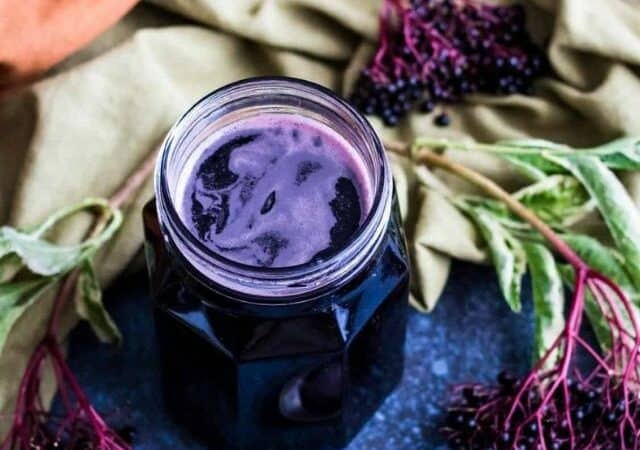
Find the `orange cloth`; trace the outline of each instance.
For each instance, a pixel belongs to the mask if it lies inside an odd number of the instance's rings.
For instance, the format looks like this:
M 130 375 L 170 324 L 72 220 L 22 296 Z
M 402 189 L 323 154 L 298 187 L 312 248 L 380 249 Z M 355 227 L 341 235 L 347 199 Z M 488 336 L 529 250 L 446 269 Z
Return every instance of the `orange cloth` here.
M 0 0 L 0 91 L 8 86 L 35 76 L 46 70 L 89 42 L 100 33 L 115 23 L 135 4 L 138 0 Z

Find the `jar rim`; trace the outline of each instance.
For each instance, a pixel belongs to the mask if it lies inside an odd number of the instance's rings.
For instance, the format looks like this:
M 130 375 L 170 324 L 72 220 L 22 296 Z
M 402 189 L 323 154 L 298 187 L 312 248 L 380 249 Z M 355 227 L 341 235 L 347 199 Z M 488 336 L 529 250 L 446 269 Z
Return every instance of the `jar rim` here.
M 340 256 L 347 253 L 355 257 L 364 237 L 368 239 L 372 238 L 375 230 L 386 224 L 390 212 L 391 194 L 391 174 L 383 145 L 371 124 L 351 105 L 337 94 L 321 85 L 302 79 L 280 76 L 266 76 L 243 79 L 221 87 L 200 98 L 174 123 L 161 146 L 155 173 L 155 188 L 162 231 L 172 241 L 179 239 L 192 256 L 197 256 L 200 260 L 217 266 L 222 270 L 249 280 L 253 279 L 256 284 L 266 283 L 264 292 L 250 292 L 255 301 L 249 303 L 261 303 L 260 298 L 269 298 L 268 304 L 274 304 L 274 296 L 288 304 L 290 295 L 283 295 L 287 285 L 297 287 L 294 297 L 305 290 L 300 284 L 314 280 L 335 265 Z M 217 102 L 224 104 L 225 98 L 235 91 L 242 90 L 249 91 L 253 88 L 268 89 L 270 93 L 285 89 L 292 95 L 303 97 L 310 94 L 331 102 L 341 109 L 367 139 L 381 162 L 370 208 L 364 220 L 347 245 L 337 250 L 325 259 L 313 260 L 297 265 L 278 267 L 266 267 L 249 265 L 228 258 L 208 247 L 185 224 L 172 199 L 168 179 L 165 175 L 171 153 L 190 130 L 189 125 L 193 125 L 203 118 L 202 108 Z M 178 248 L 187 263 L 208 280 L 209 276 L 203 272 Z M 312 282 L 311 289 L 304 293 L 315 292 L 322 287 Z M 167 221 L 163 221 L 160 208 L 166 213 Z M 229 289 L 242 294 L 249 294 L 245 290 Z M 217 282 L 224 288 L 230 289 L 223 283 Z

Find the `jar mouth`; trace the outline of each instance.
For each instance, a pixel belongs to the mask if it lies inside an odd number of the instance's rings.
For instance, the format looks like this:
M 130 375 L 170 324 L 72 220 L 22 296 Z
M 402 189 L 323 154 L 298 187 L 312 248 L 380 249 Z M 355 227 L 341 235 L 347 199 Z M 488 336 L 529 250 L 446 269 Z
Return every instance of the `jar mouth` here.
M 238 81 L 215 90 L 201 98 L 180 117 L 169 131 L 162 145 L 155 173 L 155 190 L 160 223 L 165 239 L 188 265 L 190 272 L 215 289 L 238 294 L 238 299 L 252 303 L 290 303 L 301 296 L 317 293 L 331 285 L 341 285 L 353 276 L 377 247 L 383 236 L 390 216 L 392 189 L 391 174 L 383 145 L 369 122 L 347 102 L 325 87 L 305 80 L 287 77 L 257 77 Z M 185 223 L 176 205 L 176 199 L 170 183 L 171 164 L 175 164 L 176 152 L 195 141 L 193 134 L 238 111 L 250 111 L 254 114 L 260 114 L 261 108 L 290 108 L 306 111 L 305 103 L 319 107 L 317 114 L 334 114 L 327 121 L 329 125 L 338 126 L 334 121 L 339 117 L 366 146 L 373 163 L 373 192 L 368 212 L 348 243 L 322 259 L 315 259 L 302 264 L 278 267 L 266 267 L 250 265 L 225 257 L 202 242 Z

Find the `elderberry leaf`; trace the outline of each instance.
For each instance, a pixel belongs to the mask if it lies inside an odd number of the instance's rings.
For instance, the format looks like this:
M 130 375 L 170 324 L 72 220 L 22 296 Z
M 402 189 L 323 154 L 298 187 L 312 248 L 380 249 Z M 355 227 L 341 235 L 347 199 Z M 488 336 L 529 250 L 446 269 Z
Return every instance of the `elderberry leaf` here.
M 16 254 L 31 272 L 45 276 L 52 276 L 67 272 L 77 265 L 80 260 L 82 260 L 90 247 L 83 244 L 68 246 L 61 246 L 36 238 L 29 234 L 23 233 L 11 227 L 2 227 L 0 230 L 0 235 L 6 238 L 9 243 L 9 249 L 6 254 Z
M 509 209 L 503 202 L 490 198 L 474 195 L 464 195 L 457 198 L 463 202 L 462 209 L 465 209 L 465 204 L 474 208 L 480 208 L 490 213 L 494 218 L 505 219 L 512 217 Z
M 595 201 L 600 212 L 617 247 L 624 259 L 624 266 L 631 277 L 632 283 L 636 288 L 640 290 L 640 212 L 620 181 L 612 171 L 598 158 L 592 157 L 574 157 L 552 158 L 558 163 L 567 168 L 583 185 Z
M 521 292 L 522 278 L 526 269 L 526 257 L 521 243 L 508 231 L 503 227 L 497 219 L 484 209 L 468 207 L 466 211 L 479 230 L 488 248 L 492 262 L 496 270 L 501 291 L 510 308 L 517 313 L 521 310 L 521 301 L 520 296 Z
M 581 234 L 567 234 L 562 236 L 563 240 L 594 270 L 606 276 L 616 283 L 629 297 L 637 301 L 638 299 L 638 293 L 634 287 L 631 279 L 627 273 L 624 266 L 624 258 L 614 249 L 603 244 L 595 238 Z
M 624 137 L 596 147 L 578 149 L 544 140 L 536 139 L 525 139 L 501 141 L 497 143 L 495 151 L 515 163 L 520 163 L 546 175 L 551 174 L 566 173 L 566 167 L 548 158 L 547 155 L 554 156 L 569 156 L 577 158 L 586 157 L 596 157 L 608 167 L 615 170 L 640 170 L 640 137 Z
M 495 145 L 501 147 L 501 152 L 509 152 L 503 148 L 511 148 L 514 153 L 519 154 L 528 154 L 534 156 L 546 151 L 554 152 L 565 151 L 572 151 L 572 148 L 566 145 L 543 139 L 533 138 L 523 138 L 519 139 L 498 140 Z
M 563 282 L 555 260 L 551 252 L 544 245 L 535 243 L 523 243 L 526 254 L 532 285 L 535 320 L 535 333 L 534 356 L 535 361 L 545 356 L 547 352 L 555 342 L 557 338 L 564 329 L 564 291 Z M 551 368 L 558 357 L 557 352 L 547 358 L 546 365 Z
M 634 301 L 635 305 L 640 305 L 640 294 L 633 286 L 632 282 L 623 265 L 623 258 L 613 249 L 601 243 L 597 240 L 589 236 L 577 234 L 563 235 L 563 240 L 594 270 L 604 275 L 613 281 Z M 611 345 L 611 335 L 610 327 L 603 316 L 593 295 L 587 290 L 585 294 L 585 311 L 602 349 L 609 349 Z M 567 266 L 561 269 L 563 279 L 569 287 L 573 286 L 575 276 L 573 267 Z
M 533 180 L 540 181 L 549 175 L 565 174 L 569 172 L 567 167 L 555 159 L 568 157 L 580 159 L 594 157 L 601 161 L 605 166 L 615 170 L 640 170 L 640 138 L 636 137 L 623 138 L 592 148 L 576 149 L 569 146 L 539 139 L 516 139 L 499 141 L 494 144 L 488 144 L 469 142 L 455 142 L 444 139 L 433 139 L 419 138 L 416 142 L 416 147 L 425 146 L 440 152 L 450 148 L 468 151 L 479 151 L 493 154 L 509 162 L 524 175 Z
M 543 180 L 547 177 L 547 173 L 543 170 L 537 165 L 535 160 L 531 161 L 528 157 L 502 156 L 500 157 L 507 161 L 518 171 L 523 175 L 529 179 L 536 181 Z
M 624 266 L 624 261 L 622 257 L 616 250 L 605 245 L 593 238 L 585 235 L 571 234 L 562 237 L 578 255 L 582 259 L 594 270 L 604 275 L 616 283 L 631 300 L 636 307 L 640 307 L 640 293 L 636 289 Z M 607 348 L 610 343 L 610 329 L 590 291 L 587 291 L 586 311 L 590 321 L 595 330 L 601 346 Z M 632 330 L 632 324 L 628 323 L 629 329 Z
M 113 344 L 121 344 L 122 337 L 115 323 L 105 308 L 102 299 L 102 291 L 91 261 L 87 259 L 82 264 L 79 269 L 75 300 L 75 307 L 76 311 L 81 318 L 87 321 L 100 341 Z
M 65 219 L 82 211 L 95 210 L 99 213 L 106 212 L 114 212 L 107 200 L 100 198 L 87 198 L 79 202 L 65 207 L 64 207 L 48 216 L 43 222 L 34 227 L 23 230 L 36 237 L 42 237 L 45 233 L 53 228 Z
M 507 206 L 502 202 L 488 198 L 474 195 L 463 195 L 454 200 L 454 204 L 458 205 L 461 209 L 465 210 L 466 207 L 471 206 L 474 208 L 481 209 L 488 213 L 503 226 L 508 230 L 522 232 L 530 230 L 530 226 L 512 214 Z
M 562 175 L 552 175 L 520 190 L 514 194 L 515 198 L 532 211 L 539 217 L 550 225 L 561 227 L 569 226 L 579 221 L 595 209 L 596 203 L 579 181 L 570 176 Z
M 640 170 L 640 137 L 624 137 L 594 148 L 585 150 L 585 152 L 599 155 L 600 160 L 610 168 L 618 170 Z
M 46 289 L 55 284 L 65 275 L 78 267 L 82 268 L 101 245 L 111 238 L 122 222 L 122 216 L 120 212 L 111 208 L 108 202 L 102 199 L 88 199 L 54 213 L 37 226 L 26 230 L 20 230 L 7 226 L 0 227 L 0 353 L 13 326 L 31 304 L 39 300 Z M 57 245 L 44 239 L 45 234 L 62 220 L 78 212 L 87 209 L 98 210 L 102 217 L 109 217 L 102 231 L 92 238 L 75 245 Z M 89 286 L 84 292 L 90 292 L 95 303 L 96 295 Z M 80 271 L 80 279 L 84 277 L 84 271 Z
M 573 150 L 569 147 L 549 141 L 540 139 L 515 139 L 499 141 L 494 145 L 495 149 L 491 152 L 511 163 L 514 167 L 530 179 L 537 181 L 543 181 L 548 175 L 561 174 L 566 173 L 566 169 L 545 158 L 544 154 L 548 152 L 565 152 Z
M 112 209 L 104 200 L 90 199 L 55 213 L 34 229 L 30 231 L 23 231 L 7 226 L 0 227 L 0 258 L 4 258 L 10 255 L 17 255 L 23 264 L 33 273 L 46 276 L 53 276 L 65 273 L 77 266 L 85 259 L 91 257 L 99 247 L 111 238 L 122 222 L 122 216 L 120 212 Z M 103 231 L 93 238 L 76 245 L 59 245 L 46 241 L 42 236 L 57 223 L 64 218 L 81 210 L 97 207 L 104 210 L 109 210 L 111 218 Z
M 0 354 L 2 354 L 7 339 L 13 327 L 23 314 L 45 291 L 56 283 L 57 278 L 49 277 L 37 277 L 33 279 L 11 282 L 0 283 Z

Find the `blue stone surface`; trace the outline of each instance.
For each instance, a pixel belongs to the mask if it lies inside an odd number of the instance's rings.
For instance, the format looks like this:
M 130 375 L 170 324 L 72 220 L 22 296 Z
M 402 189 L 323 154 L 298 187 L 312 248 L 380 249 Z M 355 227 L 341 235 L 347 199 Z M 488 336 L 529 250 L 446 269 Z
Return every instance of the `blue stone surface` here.
M 447 287 L 434 312 L 428 315 L 412 312 L 409 319 L 406 349 L 406 367 L 403 381 L 349 446 L 348 450 L 447 450 L 438 432 L 448 394 L 453 384 L 470 381 L 491 381 L 502 368 L 522 374 L 530 366 L 533 326 L 529 288 L 525 286 L 524 312 L 520 314 L 512 314 L 501 297 L 492 268 L 455 262 Z M 124 336 L 124 346 L 118 350 L 99 344 L 88 327 L 84 323 L 71 335 L 70 364 L 95 406 L 115 428 L 130 425 L 136 428 L 135 449 L 171 450 L 175 449 L 196 450 L 211 448 L 197 441 L 172 421 L 163 406 L 159 363 L 145 275 L 141 274 L 121 281 L 107 292 L 105 300 Z

